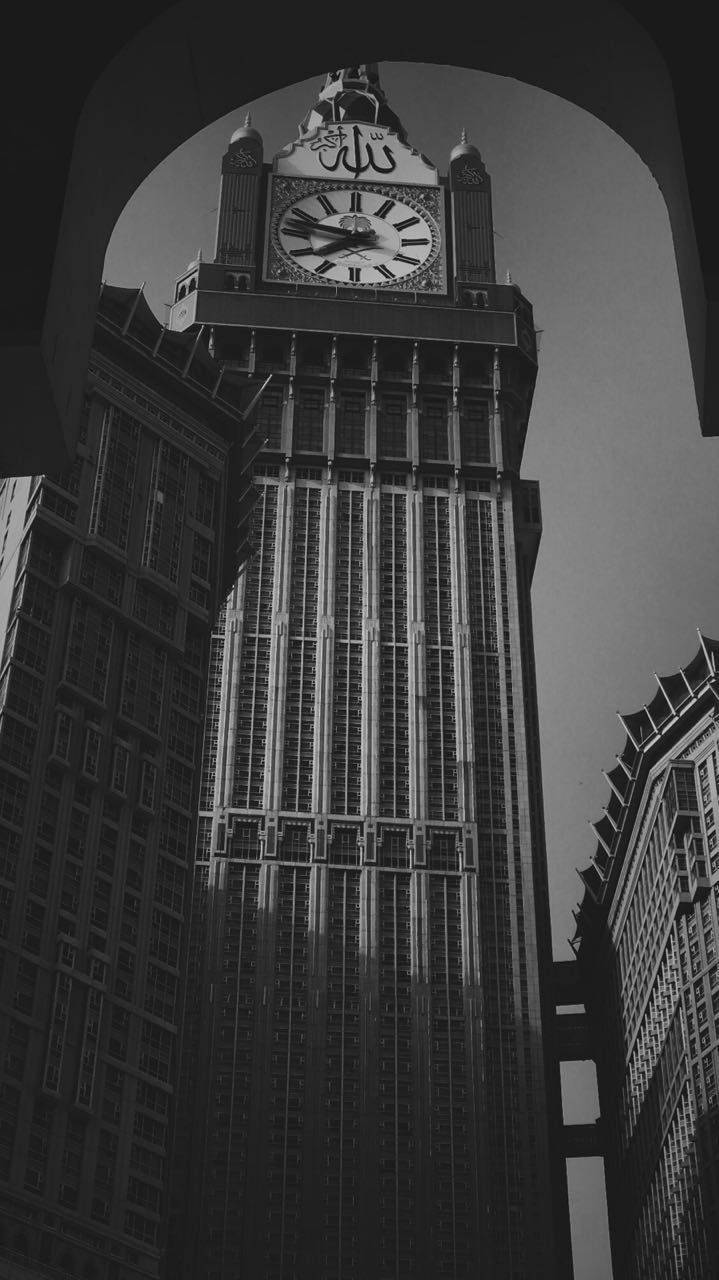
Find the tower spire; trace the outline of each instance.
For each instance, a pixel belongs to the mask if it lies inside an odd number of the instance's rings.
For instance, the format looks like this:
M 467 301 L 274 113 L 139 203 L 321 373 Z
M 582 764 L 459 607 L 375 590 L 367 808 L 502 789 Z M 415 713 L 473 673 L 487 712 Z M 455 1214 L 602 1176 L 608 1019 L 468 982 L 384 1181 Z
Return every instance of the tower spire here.
M 379 79 L 378 65 L 374 62 L 333 69 L 327 73 L 323 87 L 319 91 L 318 100 L 301 123 L 299 136 L 304 136 L 321 125 L 354 121 L 386 126 L 394 130 L 402 142 L 407 143 L 406 133 L 398 117 L 389 107 Z

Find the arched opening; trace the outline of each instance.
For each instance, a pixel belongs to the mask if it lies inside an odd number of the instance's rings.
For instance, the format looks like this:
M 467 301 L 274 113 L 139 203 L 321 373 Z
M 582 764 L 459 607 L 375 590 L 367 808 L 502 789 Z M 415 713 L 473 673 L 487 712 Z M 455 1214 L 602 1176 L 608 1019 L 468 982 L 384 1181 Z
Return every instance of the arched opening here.
M 587 116 L 585 135 L 571 123 L 550 126 L 552 99 L 542 105 L 537 94 L 524 109 L 526 131 L 536 128 L 524 152 L 515 140 L 506 168 L 501 144 L 488 138 L 494 115 L 487 83 L 476 97 L 478 118 L 466 121 L 483 152 L 494 183 L 498 256 L 536 306 L 537 320 L 548 336 L 530 427 L 526 473 L 540 476 L 545 516 L 545 540 L 536 575 L 537 636 L 540 694 L 559 720 L 558 742 L 573 742 L 572 708 L 579 704 L 588 723 L 606 716 L 606 687 L 598 683 L 591 706 L 585 692 L 590 656 L 601 650 L 600 665 L 611 648 L 617 668 L 629 658 L 636 608 L 631 599 L 645 572 L 638 550 L 649 528 L 658 536 L 651 503 L 638 516 L 637 474 L 641 472 L 641 488 L 653 491 L 653 511 L 661 510 L 669 495 L 664 480 L 679 442 L 694 477 L 703 444 L 697 440 L 667 217 L 644 168 L 623 144 Z M 573 762 L 550 740 L 546 758 L 551 808 Z M 423 125 L 409 126 L 404 100 L 392 89 L 389 98 L 406 121 L 411 140 L 442 166 L 447 155 L 427 144 Z M 339 342 L 339 360 L 367 368 L 370 349 L 344 348 Z M 560 874 L 569 886 L 562 909 L 568 922 L 576 898 L 568 856 Z M 480 363 L 468 373 L 480 388 L 491 387 L 492 366 Z M 289 140 L 300 113 L 284 113 L 278 146 Z M 668 287 L 661 303 L 650 302 L 649 283 L 658 274 Z M 672 381 L 673 410 L 660 404 L 655 392 Z M 215 153 L 213 182 L 217 181 L 217 163 L 228 138 L 223 124 Z M 655 633 L 667 626 L 660 606 L 648 619 Z M 648 638 L 634 665 L 644 679 Z M 613 749 L 611 739 L 596 764 L 596 778 Z M 259 364 L 273 365 L 273 352 L 258 351 Z M 653 579 L 657 603 L 666 598 L 659 580 Z M 615 596 L 622 600 L 623 618 L 611 607 Z M 711 503 L 709 487 L 702 487 L 700 503 Z M 566 668 L 572 666 L 573 694 L 568 692 Z M 690 605 L 673 634 L 680 638 Z M 490 393 L 480 390 L 477 399 L 488 402 Z M 536 251 L 536 258 L 525 256 L 528 244 Z M 593 1192 L 602 1195 L 600 1174 Z M 266 139 L 266 157 L 276 148 Z M 301 110 L 309 104 L 303 88 Z M 576 164 L 572 185 L 566 178 Z
M 2 369 L 6 403 L 22 415 L 25 429 L 4 440 L 0 470 L 23 461 L 20 474 L 65 465 L 63 441 L 74 442 L 103 254 L 113 225 L 128 198 L 152 168 L 193 133 L 235 106 L 238 84 L 248 99 L 346 60 L 346 37 L 330 28 L 314 34 L 309 54 L 302 14 L 284 13 L 282 49 L 276 47 L 276 14 L 265 6 L 243 15 L 241 47 L 227 36 L 238 24 L 237 9 L 224 0 L 189 17 L 183 4 L 156 3 L 122 13 L 108 38 L 94 49 L 91 24 L 82 51 L 73 49 L 63 28 L 48 33 L 46 49 L 64 48 L 61 62 L 45 54 L 44 72 L 36 77 L 34 102 L 38 123 L 51 111 L 54 133 L 50 172 L 27 141 L 33 126 L 20 128 L 14 141 L 18 186 L 26 197 L 7 212 L 17 219 L 8 237 L 16 248 L 9 283 L 14 295 Z M 671 20 L 632 2 L 599 4 L 588 12 L 555 0 L 549 9 L 520 0 L 516 6 L 483 10 L 475 38 L 468 39 L 466 12 L 458 2 L 443 12 L 441 31 L 417 23 L 408 31 L 403 7 L 392 0 L 385 6 L 375 59 L 401 47 L 407 59 L 473 67 L 540 86 L 586 108 L 625 138 L 650 168 L 660 185 L 671 219 L 700 417 L 707 435 L 718 430 L 713 385 L 707 381 L 706 342 L 714 343 L 715 257 L 712 220 L 702 208 L 708 198 L 703 151 L 693 144 L 692 128 L 711 116 L 697 99 L 710 88 L 709 52 L 692 38 L 692 23 L 686 24 L 686 46 Z M 658 47 L 682 81 L 684 152 L 690 159 L 690 195 L 673 89 Z M 693 209 L 703 213 L 698 252 Z M 49 187 L 60 198 L 46 199 Z M 67 74 L 57 81 L 59 64 Z M 705 76 L 697 65 L 705 58 Z

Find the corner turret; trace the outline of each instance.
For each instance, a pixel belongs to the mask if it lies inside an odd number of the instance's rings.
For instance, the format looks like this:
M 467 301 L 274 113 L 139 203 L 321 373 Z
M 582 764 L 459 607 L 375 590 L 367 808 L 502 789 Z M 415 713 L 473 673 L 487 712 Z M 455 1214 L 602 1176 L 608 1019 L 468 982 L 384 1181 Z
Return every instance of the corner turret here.
M 469 141 L 466 129 L 462 129 L 460 140 L 451 151 L 449 161 L 449 183 L 451 198 L 455 263 L 455 300 L 459 305 L 485 307 L 478 285 L 495 282 L 494 238 L 491 197 L 491 183 L 478 148 Z
M 253 125 L 249 111 L 242 125 L 232 133 L 228 149 L 223 158 L 222 164 L 215 249 L 215 261 L 233 268 L 227 278 L 227 287 L 234 290 L 246 291 L 254 288 L 257 269 L 256 255 L 258 210 L 263 157 L 263 144 L 261 135 Z

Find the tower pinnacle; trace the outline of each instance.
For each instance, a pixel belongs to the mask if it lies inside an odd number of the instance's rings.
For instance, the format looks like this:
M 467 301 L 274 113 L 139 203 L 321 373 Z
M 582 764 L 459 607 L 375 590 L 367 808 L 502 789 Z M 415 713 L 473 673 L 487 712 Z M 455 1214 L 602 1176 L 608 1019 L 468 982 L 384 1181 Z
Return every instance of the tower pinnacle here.
M 451 161 L 463 157 L 471 157 L 481 162 L 481 156 L 477 147 L 468 140 L 468 134 L 467 130 L 464 126 L 461 130 L 460 140 L 451 151 L 450 157 Z
M 407 142 L 406 133 L 399 119 L 388 105 L 380 83 L 377 63 L 368 63 L 330 70 L 318 95 L 318 100 L 301 123 L 300 136 L 305 135 L 323 124 L 355 121 L 387 126 L 395 131 L 402 142 Z

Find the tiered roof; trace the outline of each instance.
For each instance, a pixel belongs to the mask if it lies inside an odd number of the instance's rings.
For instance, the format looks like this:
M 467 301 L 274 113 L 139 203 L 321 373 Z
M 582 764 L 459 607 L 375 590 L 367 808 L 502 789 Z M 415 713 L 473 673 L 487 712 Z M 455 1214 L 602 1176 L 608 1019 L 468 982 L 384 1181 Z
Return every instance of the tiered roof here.
M 688 666 L 669 676 L 655 676 L 659 689 L 649 704 L 630 714 L 618 714 L 626 733 L 626 740 L 615 767 L 605 774 L 611 791 L 603 816 L 592 825 L 598 840 L 597 847 L 589 866 L 578 872 L 585 888 L 584 896 L 575 917 L 577 929 L 571 943 L 575 953 L 598 916 L 604 917 L 612 900 L 627 847 L 627 839 L 643 797 L 647 771 L 656 756 L 655 748 L 660 744 L 662 754 L 669 748 L 673 737 L 680 738 L 687 730 L 687 716 L 705 714 L 708 700 L 719 705 L 719 642 L 699 633 L 700 647 Z
M 228 444 L 224 546 L 220 593 L 226 594 L 251 552 L 250 523 L 252 508 L 259 491 L 252 485 L 252 462 L 264 443 L 254 428 L 255 407 L 270 378 L 262 385 L 248 382 L 247 376 L 226 369 L 211 356 L 202 340 L 204 327 L 183 332 L 171 331 L 158 321 L 144 297 L 143 288 L 133 289 L 103 284 L 99 301 L 95 337 L 95 349 L 113 359 L 155 391 L 184 408 Z

